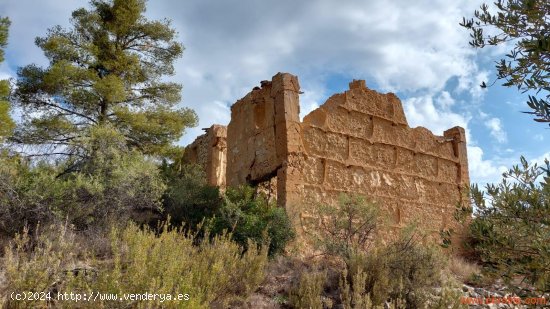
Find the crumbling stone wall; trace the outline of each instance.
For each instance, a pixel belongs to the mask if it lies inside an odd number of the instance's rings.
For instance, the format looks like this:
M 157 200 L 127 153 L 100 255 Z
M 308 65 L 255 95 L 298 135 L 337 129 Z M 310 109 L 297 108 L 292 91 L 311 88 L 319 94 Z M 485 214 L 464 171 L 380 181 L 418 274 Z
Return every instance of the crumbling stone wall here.
M 372 198 L 386 215 L 388 231 L 395 232 L 408 223 L 416 221 L 424 231 L 430 233 L 432 238 L 438 238 L 439 231 L 454 224 L 453 217 L 457 202 L 462 198 L 461 191 L 469 182 L 464 129 L 457 127 L 447 130 L 443 136 L 436 136 L 423 127 L 409 128 L 399 99 L 393 93 L 381 94 L 367 88 L 363 80 L 351 82 L 349 91 L 331 96 L 325 104 L 305 117 L 302 126 L 302 140 L 305 150 L 297 169 L 302 182 L 294 194 L 303 201 L 301 211 L 302 222 L 313 221 L 310 225 L 315 225 L 315 206 L 319 201 L 336 203 L 338 195 L 343 192 L 358 193 Z
M 277 176 L 278 171 L 287 159 L 289 152 L 293 151 L 291 143 L 297 138 L 300 130 L 299 108 L 298 97 L 299 85 L 296 77 L 289 74 L 278 74 L 270 81 L 261 82 L 261 88 L 257 87 L 243 98 L 235 103 L 231 108 L 231 120 L 227 129 L 228 152 L 227 157 L 227 185 L 233 186 L 247 182 L 255 184 L 265 181 Z
M 336 204 L 339 193 L 355 193 L 367 196 L 374 200 L 388 219 L 383 234 L 394 233 L 412 221 L 416 221 L 421 229 L 437 239 L 439 230 L 452 227 L 457 231 L 453 217 L 456 203 L 462 199 L 461 190 L 469 184 L 464 128 L 455 127 L 444 132 L 444 136 L 436 136 L 423 127 L 409 128 L 400 100 L 393 94 L 381 94 L 367 88 L 363 80 L 350 82 L 350 90 L 332 96 L 319 108 L 310 113 L 300 123 L 299 114 L 299 83 L 294 75 L 279 73 L 270 81 L 265 81 L 231 107 L 231 120 L 227 128 L 227 162 L 225 178 L 228 187 L 246 183 L 257 185 L 276 195 L 278 204 L 286 209 L 300 234 L 318 225 L 317 206 L 321 203 Z M 210 131 L 200 137 L 189 147 L 196 149 L 198 163 L 206 157 L 206 163 L 202 163 L 210 174 L 215 174 L 216 184 L 223 186 L 220 176 L 224 172 L 213 172 L 211 167 L 223 165 L 210 163 L 209 158 L 220 158 L 211 155 L 213 142 Z
M 227 144 L 226 140 L 227 132 L 227 127 L 220 125 L 214 125 L 209 128 L 203 129 L 207 132 L 200 136 L 191 144 L 186 147 L 184 155 L 183 161 L 187 163 L 192 163 L 200 165 L 204 170 L 206 174 L 208 184 L 224 188 L 226 185 L 226 178 Z

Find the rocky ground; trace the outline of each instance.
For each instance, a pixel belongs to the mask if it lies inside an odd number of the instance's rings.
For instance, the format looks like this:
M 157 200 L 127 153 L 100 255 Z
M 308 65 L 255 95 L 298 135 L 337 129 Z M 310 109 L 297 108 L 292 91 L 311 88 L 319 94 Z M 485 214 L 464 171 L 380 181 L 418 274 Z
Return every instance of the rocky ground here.
M 470 308 L 550 308 L 550 292 L 537 297 L 529 297 L 526 295 L 533 295 L 533 292 L 528 288 L 520 289 L 516 293 L 512 293 L 508 287 L 502 284 L 496 284 L 486 288 L 475 287 L 464 284 L 462 287 L 463 298 L 464 297 L 472 302 L 479 301 L 488 302 L 485 304 L 474 304 L 470 305 Z M 511 303 L 498 303 L 503 301 Z M 519 305 L 518 302 L 522 302 Z
M 512 289 L 501 282 L 482 287 L 465 284 L 453 291 L 457 298 L 470 302 L 469 308 L 512 308 L 516 309 L 525 308 L 550 308 L 550 293 L 533 298 L 526 295 L 534 295 L 533 291 L 526 285 L 521 285 L 523 288 L 514 288 L 515 292 L 511 292 Z M 292 287 L 297 281 L 301 271 L 306 271 L 311 267 L 302 261 L 289 259 L 282 259 L 270 265 L 266 279 L 257 291 L 243 303 L 239 304 L 234 308 L 245 308 L 249 309 L 256 308 L 281 309 L 289 308 L 287 295 Z M 338 291 L 325 291 L 327 295 L 324 304 L 330 304 L 334 302 L 330 298 L 338 299 Z M 516 304 L 515 302 L 539 301 L 543 297 L 546 304 Z M 441 288 L 435 288 L 433 295 L 433 299 L 437 299 L 441 293 Z M 389 309 L 391 304 L 385 304 L 384 308 Z M 336 276 L 328 280 L 338 280 Z M 509 304 L 496 302 L 509 301 Z M 515 286 L 521 286 L 517 282 Z M 486 302 L 481 304 L 478 302 Z M 339 308 L 335 306 L 331 308 Z M 334 276 L 338 274 L 331 274 Z
M 526 301 L 528 297 L 518 297 L 517 295 L 507 292 L 505 287 L 500 288 L 496 287 L 493 289 L 478 288 L 464 284 L 460 290 L 460 292 L 464 298 L 469 300 L 471 303 L 467 308 L 487 308 L 494 309 L 498 308 L 511 309 L 536 308 L 550 308 L 550 292 L 542 296 L 547 305 L 537 304 L 528 305 L 524 304 L 516 304 L 517 301 Z M 287 304 L 287 299 L 280 295 L 269 296 L 263 293 L 267 292 L 261 289 L 251 296 L 241 308 L 260 308 L 279 309 L 290 308 Z M 383 309 L 391 309 L 390 304 L 386 303 Z M 499 302 L 497 301 L 510 300 L 509 304 Z M 278 278 L 277 280 L 285 280 L 285 278 Z M 479 302 L 488 302 L 480 305 Z M 435 294 L 439 293 L 435 290 Z M 478 304 L 474 304 L 474 302 L 478 302 Z

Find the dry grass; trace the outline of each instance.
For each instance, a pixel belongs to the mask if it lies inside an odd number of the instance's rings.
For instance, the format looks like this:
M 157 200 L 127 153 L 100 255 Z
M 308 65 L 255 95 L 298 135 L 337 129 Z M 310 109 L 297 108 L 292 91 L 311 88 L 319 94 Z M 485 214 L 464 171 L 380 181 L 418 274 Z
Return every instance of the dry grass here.
M 231 240 L 229 235 L 222 235 L 203 241 L 198 246 L 195 238 L 178 230 L 166 228 L 158 234 L 146 229 L 142 230 L 133 224 L 123 229 L 113 229 L 110 235 L 110 246 L 109 259 L 98 259 L 90 254 L 83 245 L 75 241 L 75 234 L 66 227 L 60 227 L 55 230 L 44 230 L 40 237 L 32 238 L 26 233 L 17 236 L 7 249 L 0 268 L 5 270 L 5 282 L 0 288 L 0 306 L 23 308 L 39 308 L 47 305 L 62 308 L 207 308 L 215 304 L 225 308 L 229 302 L 244 299 L 252 293 L 264 279 L 264 270 L 268 260 L 266 247 L 258 249 L 252 244 L 244 254 L 241 247 Z M 82 295 L 91 291 L 122 296 L 127 293 L 189 294 L 189 300 L 176 302 L 140 301 L 135 300 L 78 302 L 52 300 L 50 304 L 38 301 L 13 301 L 5 297 L 14 291 L 52 292 L 53 296 L 57 296 L 57 291 L 78 293 Z
M 449 260 L 448 267 L 449 272 L 458 280 L 464 283 L 468 283 L 475 276 L 481 274 L 481 267 L 473 262 L 470 262 L 459 256 L 451 256 Z

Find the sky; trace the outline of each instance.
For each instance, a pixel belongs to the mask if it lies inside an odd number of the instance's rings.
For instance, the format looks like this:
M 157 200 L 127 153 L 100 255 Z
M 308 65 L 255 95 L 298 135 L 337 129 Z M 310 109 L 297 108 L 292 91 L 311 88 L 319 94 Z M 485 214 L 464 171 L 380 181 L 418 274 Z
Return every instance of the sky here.
M 303 93 L 300 97 L 302 117 L 325 102 L 329 96 L 346 90 L 352 79 L 365 79 L 368 87 L 383 93 L 394 92 L 402 101 L 410 127 L 423 126 L 440 136 L 447 129 L 457 125 L 466 128 L 471 183 L 499 182 L 504 171 L 518 163 L 521 155 L 531 162 L 541 162 L 550 156 L 550 130 L 547 125 L 534 122 L 531 116 L 520 112 L 529 110 L 525 103 L 528 97 L 515 89 L 502 87 L 500 80 L 484 91 L 478 85 L 483 81 L 490 85 L 496 78 L 494 65 L 508 50 L 510 46 L 476 49 L 469 47 L 469 32 L 458 25 L 463 17 L 470 17 L 483 1 L 479 0 L 394 0 L 346 0 L 342 1 L 320 0 L 301 1 L 289 0 L 268 1 L 248 0 L 149 0 L 146 15 L 150 19 L 170 19 L 185 49 L 183 57 L 175 63 L 176 74 L 169 79 L 183 84 L 181 105 L 194 109 L 199 117 L 199 126 L 188 130 L 178 143 L 187 145 L 212 124 L 227 124 L 230 119 L 230 106 L 263 80 L 268 80 L 278 72 L 287 72 L 298 76 Z M 35 38 L 46 35 L 47 29 L 57 25 L 70 28 L 70 13 L 76 9 L 89 6 L 86 0 L 0 0 L 0 16 L 8 16 L 12 22 L 5 61 L 0 67 L 0 79 L 15 78 L 18 67 L 34 63 L 45 67 L 49 64 L 42 51 L 34 45 Z

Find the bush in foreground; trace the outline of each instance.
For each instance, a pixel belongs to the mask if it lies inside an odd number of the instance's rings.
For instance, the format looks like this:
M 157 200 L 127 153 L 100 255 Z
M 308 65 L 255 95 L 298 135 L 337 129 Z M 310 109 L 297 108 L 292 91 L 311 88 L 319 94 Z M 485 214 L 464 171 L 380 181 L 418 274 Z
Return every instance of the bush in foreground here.
M 209 231 L 213 234 L 218 235 L 227 231 L 231 232 L 235 241 L 245 247 L 247 247 L 250 240 L 257 244 L 269 243 L 269 256 L 282 253 L 287 243 L 295 237 L 295 233 L 290 221 L 284 209 L 277 206 L 260 193 L 256 193 L 254 188 L 247 186 L 242 186 L 237 188 L 228 188 L 224 195 L 223 205 L 209 223 Z
M 378 214 L 375 204 L 359 196 L 350 196 L 342 195 L 337 206 L 324 206 L 319 208 L 322 221 L 318 239 L 319 249 L 325 254 L 341 262 L 340 278 L 337 288 L 339 292 L 338 302 L 345 308 L 382 308 L 387 301 L 392 308 L 423 308 L 427 306 L 431 308 L 460 308 L 459 292 L 453 289 L 455 284 L 443 271 L 447 266 L 447 259 L 439 247 L 423 245 L 422 236 L 412 226 L 405 228 L 399 236 L 388 244 L 384 245 L 374 242 L 373 237 L 378 231 Z M 317 274 L 303 274 L 291 295 L 300 295 L 290 299 L 293 306 L 298 309 L 307 300 L 307 305 L 313 308 L 321 308 L 323 287 L 334 287 L 334 282 L 323 282 Z M 434 290 L 441 286 L 441 294 L 434 297 Z
M 183 164 L 176 167 L 165 163 L 160 168 L 167 187 L 163 197 L 163 205 L 165 218 L 170 217 L 170 222 L 176 225 L 182 225 L 193 230 L 205 219 L 212 218 L 219 210 L 222 205 L 222 199 L 218 188 L 207 184 L 205 171 L 199 165 L 193 164 Z
M 49 224 L 56 222 L 68 222 L 80 230 L 90 227 L 106 227 L 110 221 L 126 222 L 134 210 L 152 210 L 161 208 L 160 200 L 165 189 L 165 185 L 159 175 L 158 168 L 154 162 L 138 152 L 128 150 L 121 134 L 111 127 L 93 127 L 92 137 L 86 144 L 95 154 L 87 160 L 75 161 L 62 161 L 56 164 L 52 162 L 38 162 L 34 164 L 17 157 L 0 157 L 0 233 L 11 235 L 27 226 L 33 229 L 38 223 Z
M 119 301 L 99 300 L 88 302 L 60 301 L 52 300 L 53 304 L 60 307 L 87 308 L 148 308 L 152 307 L 175 308 L 207 308 L 214 304 L 223 305 L 244 298 L 254 290 L 264 278 L 264 268 L 267 262 L 267 250 L 250 245 L 244 254 L 240 246 L 231 240 L 229 235 L 217 236 L 196 246 L 192 235 L 167 227 L 158 235 L 147 229 L 141 230 L 133 224 L 123 230 L 113 229 L 111 233 L 111 258 L 100 261 L 94 259 L 90 253 L 73 242 L 73 234 L 66 228 L 58 229 L 56 235 L 40 237 L 33 242 L 27 233 L 18 235 L 12 245 L 7 249 L 2 268 L 6 270 L 6 283 L 2 290 L 4 297 L 4 305 L 9 307 L 32 308 L 43 306 L 47 303 L 36 301 L 16 302 L 7 298 L 12 291 L 52 292 L 53 298 L 57 297 L 57 292 L 67 292 L 82 293 L 99 292 L 103 294 L 116 294 L 120 297 L 127 293 L 189 294 L 189 301 Z
M 210 235 L 220 235 L 226 232 L 230 232 L 234 241 L 246 248 L 250 239 L 257 245 L 269 243 L 269 255 L 271 256 L 282 253 L 287 243 L 295 237 L 295 232 L 284 209 L 280 208 L 263 194 L 258 192 L 255 188 L 248 186 L 242 186 L 235 188 L 228 187 L 225 192 L 220 192 L 219 188 L 208 185 L 204 171 L 199 165 L 191 164 L 164 164 L 161 168 L 167 187 L 163 200 L 164 209 L 166 218 L 170 217 L 170 221 L 177 225 L 183 225 L 185 229 L 203 234 L 206 230 Z

